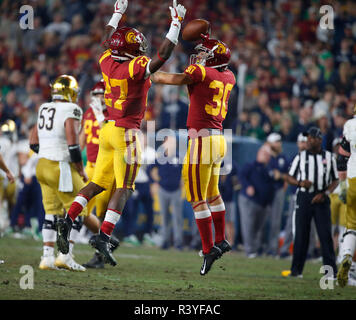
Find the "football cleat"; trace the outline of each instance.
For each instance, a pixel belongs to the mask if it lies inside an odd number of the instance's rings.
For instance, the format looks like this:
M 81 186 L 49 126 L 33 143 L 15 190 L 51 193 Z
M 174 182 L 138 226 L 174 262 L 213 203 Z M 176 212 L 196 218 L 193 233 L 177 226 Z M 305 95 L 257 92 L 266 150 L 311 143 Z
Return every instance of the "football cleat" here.
M 109 242 L 110 247 L 110 251 L 113 252 L 120 246 L 120 242 L 119 239 L 112 235 L 111 236 Z
M 225 253 L 232 250 L 232 248 L 228 241 L 226 239 L 220 242 L 215 244 L 215 246 L 219 248 L 222 252 L 223 255 Z
M 291 270 L 283 270 L 281 273 L 282 276 L 287 278 L 288 277 L 303 278 L 303 275 L 301 274 L 292 274 Z
M 340 286 L 341 287 L 345 287 L 348 282 L 348 274 L 352 264 L 352 259 L 351 255 L 345 255 L 340 265 L 339 272 L 338 270 L 337 277 L 338 283 Z
M 61 218 L 57 220 L 57 245 L 60 252 L 64 254 L 68 254 L 69 250 L 69 239 L 71 228 L 69 224 L 65 219 Z
M 111 247 L 110 243 L 105 241 L 101 239 L 99 235 L 93 235 L 89 241 L 89 244 L 94 248 L 98 250 L 104 257 L 104 261 L 107 263 L 112 264 L 110 265 L 115 266 L 117 263 L 111 251 Z
M 95 252 L 94 255 L 90 261 L 89 261 L 85 264 L 83 264 L 83 267 L 88 268 L 100 269 L 104 268 L 104 259 L 101 253 L 97 252 Z
M 55 266 L 59 268 L 63 268 L 67 269 L 71 271 L 86 271 L 86 268 L 75 262 L 72 255 L 70 254 L 65 254 L 59 253 L 55 261 Z
M 206 275 L 210 270 L 215 260 L 219 259 L 222 255 L 222 251 L 218 247 L 214 246 L 210 249 L 210 252 L 204 255 L 203 265 L 202 266 L 200 272 L 201 275 Z
M 52 254 L 52 256 L 43 256 L 41 257 L 41 261 L 39 265 L 39 269 L 44 270 L 58 270 L 58 269 L 55 264 L 55 258 Z

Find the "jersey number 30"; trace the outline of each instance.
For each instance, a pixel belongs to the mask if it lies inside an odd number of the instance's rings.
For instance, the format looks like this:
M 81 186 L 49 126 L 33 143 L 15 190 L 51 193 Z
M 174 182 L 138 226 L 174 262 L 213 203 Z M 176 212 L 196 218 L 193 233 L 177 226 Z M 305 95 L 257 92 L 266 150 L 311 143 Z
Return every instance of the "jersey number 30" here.
M 222 118 L 225 119 L 227 112 L 227 98 L 230 91 L 232 90 L 233 86 L 232 84 L 228 83 L 225 86 L 223 82 L 216 80 L 215 80 L 210 83 L 209 88 L 215 89 L 219 89 L 218 94 L 214 95 L 213 100 L 216 104 L 216 106 L 208 104 L 206 104 L 205 109 L 208 114 L 213 116 L 217 116 L 221 113 Z
M 43 107 L 40 113 L 40 117 L 38 127 L 39 129 L 43 129 L 44 128 L 48 130 L 52 130 L 53 128 L 54 117 L 55 115 L 56 109 L 52 108 L 49 108 Z

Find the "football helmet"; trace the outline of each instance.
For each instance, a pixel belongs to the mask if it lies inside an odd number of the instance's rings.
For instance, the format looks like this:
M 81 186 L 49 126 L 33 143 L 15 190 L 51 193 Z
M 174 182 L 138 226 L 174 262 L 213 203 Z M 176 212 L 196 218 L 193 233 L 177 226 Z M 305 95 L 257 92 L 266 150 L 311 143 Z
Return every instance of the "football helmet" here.
M 67 75 L 62 75 L 56 78 L 56 79 L 51 86 L 51 92 L 52 100 L 58 99 L 59 100 L 64 100 L 64 101 L 76 103 L 77 101 L 79 90 L 79 86 L 77 81 L 73 76 Z
M 148 47 L 147 41 L 144 35 L 135 28 L 127 27 L 121 27 L 116 30 L 111 37 L 108 42 L 109 49 L 111 50 L 111 55 L 114 60 L 130 60 L 145 53 Z
M 228 65 L 231 55 L 230 50 L 225 43 L 219 40 L 214 39 L 210 39 L 206 36 L 203 41 L 193 49 L 198 53 L 191 55 L 190 60 L 190 64 L 200 64 L 208 67 L 217 68 L 225 67 Z
M 97 82 L 94 86 L 90 92 L 90 93 L 92 96 L 98 94 L 104 94 L 105 90 L 105 84 L 103 79 L 100 80 L 102 81 Z

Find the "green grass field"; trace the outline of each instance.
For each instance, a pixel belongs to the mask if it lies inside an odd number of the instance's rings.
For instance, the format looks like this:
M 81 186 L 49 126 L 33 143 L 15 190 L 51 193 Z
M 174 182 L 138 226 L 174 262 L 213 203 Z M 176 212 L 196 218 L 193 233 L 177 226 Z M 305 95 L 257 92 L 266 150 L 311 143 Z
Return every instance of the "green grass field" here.
M 320 263 L 307 262 L 303 279 L 285 278 L 281 277 L 281 270 L 290 268 L 290 261 L 267 258 L 246 259 L 242 253 L 233 252 L 224 255 L 222 259 L 216 261 L 208 275 L 201 277 L 199 272 L 202 261 L 197 252 L 172 250 L 164 251 L 154 248 L 141 247 L 137 248 L 119 247 L 115 254 L 119 264 L 115 267 L 106 265 L 105 269 L 95 270 L 91 269 L 81 273 L 62 270 L 58 271 L 49 271 L 39 270 L 38 266 L 42 252 L 41 243 L 33 240 L 17 240 L 5 237 L 0 239 L 0 259 L 6 262 L 0 265 L 0 299 L 19 299 L 50 300 L 73 299 L 99 299 L 140 300 L 232 300 L 239 299 L 262 300 L 271 299 L 275 300 L 304 299 L 322 300 L 333 299 L 342 299 L 346 300 L 355 299 L 356 287 L 341 288 L 335 285 L 334 290 L 322 290 L 319 285 L 321 274 L 319 273 Z M 34 289 L 22 290 L 19 285 L 20 279 L 23 275 L 19 272 L 22 265 L 31 265 L 34 269 Z M 76 262 L 84 263 L 91 258 L 93 251 L 88 245 L 76 245 L 74 252 Z

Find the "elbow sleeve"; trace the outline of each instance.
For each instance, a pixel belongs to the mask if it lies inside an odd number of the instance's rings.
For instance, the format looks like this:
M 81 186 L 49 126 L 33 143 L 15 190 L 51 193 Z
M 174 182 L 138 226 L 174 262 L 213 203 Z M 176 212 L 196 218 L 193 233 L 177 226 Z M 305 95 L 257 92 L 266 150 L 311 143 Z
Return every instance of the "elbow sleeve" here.
M 39 152 L 39 144 L 30 144 L 30 149 L 36 153 L 38 154 Z

